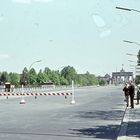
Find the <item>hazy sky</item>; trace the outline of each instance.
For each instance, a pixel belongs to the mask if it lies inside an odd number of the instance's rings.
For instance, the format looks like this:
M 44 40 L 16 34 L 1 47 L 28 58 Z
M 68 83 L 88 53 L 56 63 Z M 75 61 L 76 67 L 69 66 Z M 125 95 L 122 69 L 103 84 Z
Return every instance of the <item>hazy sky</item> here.
M 78 73 L 84 73 L 87 71 L 96 75 L 103 75 L 107 73 L 111 74 L 114 71 L 119 71 L 123 66 L 126 71 L 132 71 L 132 67 L 130 65 L 135 64 L 128 61 L 129 60 L 137 61 L 136 56 L 129 56 L 125 54 L 127 53 L 137 54 L 140 46 L 133 44 L 124 43 L 123 40 L 128 40 L 140 43 L 139 35 L 140 13 L 132 11 L 132 12 L 115 9 L 116 6 L 131 8 L 138 10 L 140 10 L 140 0 L 0 0 L 0 71 L 16 72 L 21 73 L 24 67 L 29 68 L 32 63 L 38 60 L 42 60 L 42 61 L 33 65 L 36 70 L 43 69 L 47 67 L 54 70 L 56 69 L 60 69 L 64 66 L 68 66 L 69 65 L 74 67 Z

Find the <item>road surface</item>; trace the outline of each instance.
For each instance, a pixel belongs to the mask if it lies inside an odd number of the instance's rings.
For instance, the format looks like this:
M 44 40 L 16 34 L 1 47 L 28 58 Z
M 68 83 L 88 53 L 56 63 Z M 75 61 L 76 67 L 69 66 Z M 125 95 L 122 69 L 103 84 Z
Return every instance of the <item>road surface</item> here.
M 36 99 L 33 97 L 25 97 L 26 104 L 19 104 L 21 97 L 17 98 L 1 99 L 0 102 L 0 114 L 1 112 L 0 119 L 0 139 L 5 140 L 83 140 L 116 139 L 118 135 L 120 128 L 121 121 L 124 114 L 125 105 L 121 87 L 115 86 L 106 86 L 104 87 L 94 87 L 75 89 L 75 98 L 76 104 L 70 104 L 71 100 L 71 96 L 67 96 L 66 100 L 63 96 L 41 96 Z

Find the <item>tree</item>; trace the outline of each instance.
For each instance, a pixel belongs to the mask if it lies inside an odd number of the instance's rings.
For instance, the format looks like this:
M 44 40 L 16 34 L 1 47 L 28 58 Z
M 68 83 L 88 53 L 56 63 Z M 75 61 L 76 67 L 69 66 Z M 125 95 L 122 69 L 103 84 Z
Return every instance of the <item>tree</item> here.
M 65 79 L 62 75 L 60 78 L 60 85 L 68 85 L 68 83 L 67 79 Z
M 61 76 L 62 76 L 67 80 L 69 85 L 70 85 L 73 79 L 74 83 L 76 79 L 76 74 L 77 74 L 75 69 L 73 67 L 69 66 L 65 67 L 64 67 L 61 72 Z
M 138 62 L 137 60 L 137 65 L 140 66 L 140 49 L 137 56 Z
M 87 82 L 87 86 L 93 85 L 97 84 L 97 80 L 95 76 L 96 75 L 90 74 L 87 70 L 86 74 Z
M 90 74 L 88 71 L 84 74 L 78 74 L 76 80 L 78 85 L 84 86 L 88 86 L 97 85 L 98 81 L 94 74 Z
M 36 85 L 37 83 L 37 74 L 34 68 L 31 68 L 28 74 L 29 78 L 29 84 L 32 85 Z
M 103 86 L 104 84 L 105 86 L 106 81 L 102 79 L 103 80 L 99 80 L 99 85 Z
M 52 70 L 47 67 L 45 67 L 44 72 L 44 73 L 49 74 L 51 71 Z
M 3 83 L 8 82 L 10 81 L 10 79 L 8 73 L 5 71 L 1 73 L 1 78 L 0 76 L 1 83 L 5 84 Z
M 40 70 L 37 76 L 37 80 L 36 80 L 39 85 L 45 83 L 46 82 L 46 78 L 44 72 L 43 74 L 42 70 Z
M 136 86 L 137 85 L 140 84 L 140 76 L 138 76 L 140 75 L 136 76 L 135 81 Z
M 10 72 L 9 74 L 10 82 L 12 85 L 19 86 L 20 76 L 19 74 Z
M 22 72 L 21 74 L 14 73 L 10 72 L 9 74 L 6 72 L 0 72 L 0 78 L 1 84 L 4 84 L 6 82 L 11 82 L 11 84 L 18 86 L 20 82 L 21 85 L 38 85 L 49 82 L 50 81 L 54 82 L 54 84 L 59 85 L 71 85 L 73 80 L 75 84 L 79 86 L 79 85 L 84 86 L 88 86 L 97 84 L 98 82 L 94 74 L 90 74 L 88 71 L 84 74 L 77 74 L 76 70 L 71 66 L 65 66 L 61 71 L 57 70 L 52 70 L 47 67 L 45 67 L 44 71 L 40 70 L 38 74 L 36 72 L 34 68 L 33 68 L 28 71 L 29 70 L 25 67 Z
M 80 77 L 80 85 L 85 86 L 89 85 L 88 84 L 88 80 L 86 75 L 85 74 L 81 74 L 79 75 Z
M 51 71 L 48 77 L 49 77 L 49 79 L 57 85 L 60 85 L 60 77 L 58 71 Z
M 30 82 L 29 81 L 28 71 L 26 67 L 23 69 L 21 76 L 20 74 L 20 84 L 22 85 L 26 85 Z

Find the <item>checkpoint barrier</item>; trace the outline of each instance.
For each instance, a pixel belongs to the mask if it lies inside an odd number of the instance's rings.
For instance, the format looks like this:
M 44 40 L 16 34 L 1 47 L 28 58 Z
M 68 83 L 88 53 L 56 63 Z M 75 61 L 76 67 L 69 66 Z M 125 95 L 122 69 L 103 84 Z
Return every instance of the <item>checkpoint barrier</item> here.
M 24 96 L 35 96 L 35 100 L 37 97 L 38 96 L 65 96 L 65 98 L 66 100 L 67 97 L 66 96 L 71 95 L 72 95 L 72 97 L 71 104 L 75 104 L 74 93 L 74 83 L 72 79 L 72 91 L 62 92 L 56 91 L 58 92 L 46 92 L 38 93 L 40 92 L 34 93 L 36 92 L 32 93 L 34 92 L 29 93 L 31 92 L 26 93 L 24 90 L 24 88 L 22 84 L 22 89 L 21 93 L 7 92 L 0 92 L 0 96 L 6 96 L 8 100 L 8 96 L 21 96 L 22 98 L 20 102 L 20 104 L 25 104 L 26 103 L 24 99 Z
M 72 92 L 64 92 L 60 93 L 62 92 L 58 93 L 57 92 L 47 93 L 12 93 L 14 92 L 10 93 L 9 92 L 7 93 L 0 93 L 0 96 L 65 96 L 72 95 Z
M 73 96 L 72 93 L 73 92 L 50 92 L 36 93 L 31 93 L 33 92 L 29 93 L 27 93 L 23 92 L 25 93 L 20 93 L 6 92 L 2 92 L 1 91 L 0 96 L 5 96 L 8 100 L 8 97 L 13 96 L 19 97 L 17 96 L 22 97 L 21 102 L 20 100 L 20 104 L 25 104 L 26 103 L 24 97 L 25 95 L 26 97 L 28 96 L 32 97 L 30 96 L 35 96 L 35 100 L 37 97 L 38 96 L 65 96 L 65 100 L 67 97 L 68 96 L 70 95 Z M 71 104 L 73 104 L 73 100 L 72 98 Z

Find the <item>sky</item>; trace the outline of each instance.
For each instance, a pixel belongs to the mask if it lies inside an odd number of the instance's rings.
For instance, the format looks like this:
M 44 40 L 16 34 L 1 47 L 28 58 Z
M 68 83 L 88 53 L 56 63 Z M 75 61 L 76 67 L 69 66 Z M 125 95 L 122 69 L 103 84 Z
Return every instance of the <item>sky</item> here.
M 37 71 L 46 67 L 48 67 L 53 70 L 61 70 L 65 66 L 72 66 L 76 69 L 77 73 L 84 73 L 88 72 L 97 76 L 99 75 L 112 74 L 112 72 L 120 71 L 122 68 L 126 71 L 134 71 L 134 66 L 136 63 L 129 62 L 128 60 L 137 61 L 137 57 L 126 55 L 126 53 L 136 54 L 137 56 L 140 46 L 133 44 L 123 42 L 123 40 L 128 40 L 140 43 L 139 37 L 140 13 L 135 11 L 127 11 L 116 9 L 116 6 L 140 10 L 140 0 L 68 0 L 1 0 L 0 3 L 0 71 L 14 72 L 21 73 L 24 67 L 30 68 L 31 65 Z M 35 62 L 40 60 L 40 62 Z

